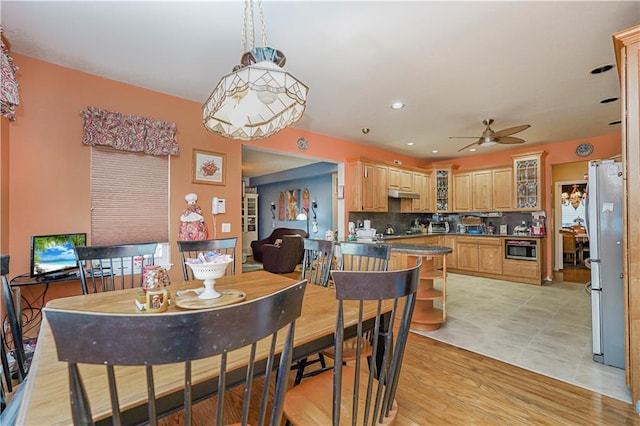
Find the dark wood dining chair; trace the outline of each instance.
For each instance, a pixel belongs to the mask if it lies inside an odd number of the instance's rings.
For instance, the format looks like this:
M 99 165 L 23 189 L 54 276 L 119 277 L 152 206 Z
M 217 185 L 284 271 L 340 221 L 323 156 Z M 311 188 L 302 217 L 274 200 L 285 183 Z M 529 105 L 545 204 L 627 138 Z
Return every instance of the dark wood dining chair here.
M 361 271 L 387 271 L 391 250 L 391 245 L 387 244 L 378 244 L 351 242 L 340 242 L 340 255 L 338 265 L 338 270 Z
M 11 343 L 4 332 L 4 325 L 3 328 L 3 336 L 4 340 L 2 350 L 6 358 L 6 349 L 12 348 L 11 352 L 15 360 L 18 384 L 26 378 L 27 372 L 26 356 L 24 346 L 21 320 L 19 316 L 19 300 L 14 300 L 13 293 L 9 280 L 8 281 L 10 255 L 0 255 L 0 273 L 2 284 L 2 294 L 5 307 L 7 314 L 6 316 L 11 336 Z M 2 362 L 4 368 L 4 359 Z
M 338 305 L 336 324 L 336 357 L 333 369 L 307 379 L 286 392 L 284 404 L 284 416 L 293 425 L 391 424 L 397 415 L 398 406 L 395 396 L 418 287 L 421 258 L 418 258 L 417 264 L 410 269 L 382 272 L 332 271 Z M 356 340 L 360 343 L 367 339 L 366 326 L 361 316 L 367 304 L 373 304 L 377 312 L 371 332 L 374 351 L 369 364 L 361 357 L 356 358 L 355 363 L 343 365 L 343 353 L 341 349 L 345 338 L 344 312 L 357 310 L 359 319 L 356 328 Z M 385 301 L 393 303 L 391 311 L 382 308 Z
M 189 272 L 189 268 L 187 267 L 186 263 L 189 258 L 197 258 L 199 253 L 206 253 L 212 251 L 229 255 L 233 257 L 233 261 L 230 266 L 231 268 L 231 275 L 235 275 L 235 251 L 237 243 L 237 237 L 232 238 L 203 240 L 197 241 L 178 241 L 177 243 L 179 251 L 181 254 L 183 275 L 185 281 L 194 279 L 193 272 Z
M 334 242 L 327 240 L 311 239 L 305 238 L 303 242 L 304 252 L 301 275 L 301 279 L 306 279 L 308 283 L 327 287 L 329 282 L 330 272 L 334 257 Z M 295 385 L 299 384 L 303 378 L 323 372 L 327 367 L 323 353 L 318 353 L 317 358 L 313 359 L 304 358 L 293 365 L 291 369 L 296 371 Z M 320 363 L 321 369 L 317 369 L 305 374 L 305 367 Z
M 391 252 L 391 245 L 387 244 L 378 244 L 351 242 L 341 242 L 340 247 L 341 256 L 338 265 L 338 270 L 355 271 L 365 271 L 374 272 L 387 271 Z M 358 344 L 355 339 L 349 339 L 344 342 L 343 349 L 343 359 L 346 363 L 360 357 L 367 357 L 371 355 L 372 349 L 369 339 L 365 339 L 362 343 Z M 321 352 L 329 358 L 335 359 L 335 347 L 332 347 Z
M 148 395 L 148 421 L 155 426 L 157 417 L 166 414 L 155 393 L 154 368 L 166 364 L 176 364 L 176 369 L 182 369 L 184 378 L 183 400 L 184 424 L 192 424 L 192 362 L 205 358 L 211 358 L 207 365 L 220 370 L 217 381 L 217 409 L 211 416 L 217 426 L 225 423 L 225 395 L 227 375 L 227 361 L 235 363 L 241 357 L 246 360 L 245 390 L 242 405 L 240 424 L 247 425 L 250 409 L 258 415 L 257 424 L 264 424 L 266 415 L 269 425 L 279 425 L 282 415 L 282 406 L 292 355 L 296 319 L 300 316 L 306 283 L 301 281 L 275 293 L 256 299 L 215 309 L 184 311 L 167 314 L 109 314 L 44 308 L 44 313 L 53 334 L 59 360 L 68 363 L 71 407 L 74 425 L 93 424 L 93 415 L 81 373 L 82 364 L 105 365 L 108 387 L 104 392 L 110 395 L 113 424 L 127 424 L 131 422 L 122 416 L 116 380 L 116 366 L 142 366 L 146 372 L 146 387 Z M 251 406 L 252 385 L 259 386 L 254 376 L 258 376 L 257 369 L 262 362 L 266 362 L 261 398 L 252 398 L 259 403 Z M 276 340 L 279 331 L 284 329 L 286 333 L 280 355 L 276 354 Z M 270 349 L 266 361 L 256 356 L 257 342 L 264 340 L 259 346 Z M 275 380 L 275 394 L 269 392 Z M 233 352 L 244 347 L 243 352 Z M 274 372 L 279 355 L 279 364 Z M 211 394 L 216 392 L 212 385 Z M 253 410 L 258 404 L 260 410 Z M 268 406 L 272 407 L 269 415 Z
M 79 270 L 79 277 L 81 282 L 83 294 L 87 294 L 129 288 L 140 287 L 142 283 L 144 266 L 154 265 L 154 256 L 158 243 L 152 243 L 143 243 L 122 245 L 100 246 L 75 246 L 74 250 Z

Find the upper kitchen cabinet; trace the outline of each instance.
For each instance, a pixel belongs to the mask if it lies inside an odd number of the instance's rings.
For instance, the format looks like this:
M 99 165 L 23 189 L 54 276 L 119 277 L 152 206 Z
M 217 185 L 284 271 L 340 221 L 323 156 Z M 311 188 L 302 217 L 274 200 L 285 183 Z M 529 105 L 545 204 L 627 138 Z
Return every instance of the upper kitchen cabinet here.
M 472 173 L 472 207 L 474 211 L 489 211 L 493 209 L 493 195 L 492 174 L 492 170 L 485 170 Z
M 473 209 L 472 183 L 473 175 L 472 173 L 458 173 L 453 176 L 453 211 L 458 212 L 472 211 Z
M 411 172 L 412 177 L 412 191 L 419 193 L 419 198 L 415 199 L 401 199 L 401 212 L 432 212 L 431 189 L 431 176 L 427 173 L 415 171 Z
M 492 198 L 494 211 L 508 211 L 513 209 L 513 172 L 511 167 L 507 167 L 509 168 L 497 169 L 492 170 L 492 183 L 493 191 Z
M 388 166 L 359 160 L 347 163 L 348 184 L 349 196 L 349 211 L 385 212 L 388 211 Z
M 435 186 L 434 200 L 435 204 L 434 208 L 436 212 L 452 212 L 452 181 L 453 165 L 443 166 L 434 169 L 432 176 L 433 183 Z
M 405 191 L 414 191 L 412 171 L 405 170 L 393 167 L 388 167 L 388 189 L 395 189 Z
M 542 169 L 545 152 L 542 151 L 523 155 L 513 156 L 513 169 L 515 200 L 514 209 L 524 211 L 533 211 L 542 209 L 542 190 L 543 182 Z

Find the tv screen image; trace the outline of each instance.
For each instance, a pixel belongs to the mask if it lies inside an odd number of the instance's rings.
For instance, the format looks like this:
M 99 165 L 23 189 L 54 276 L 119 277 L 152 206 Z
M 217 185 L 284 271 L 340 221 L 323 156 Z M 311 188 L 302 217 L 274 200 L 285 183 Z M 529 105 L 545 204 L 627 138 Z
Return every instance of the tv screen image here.
M 31 277 L 46 276 L 51 276 L 75 269 L 77 266 L 73 246 L 86 246 L 86 233 L 75 233 L 71 234 L 44 235 L 31 237 Z

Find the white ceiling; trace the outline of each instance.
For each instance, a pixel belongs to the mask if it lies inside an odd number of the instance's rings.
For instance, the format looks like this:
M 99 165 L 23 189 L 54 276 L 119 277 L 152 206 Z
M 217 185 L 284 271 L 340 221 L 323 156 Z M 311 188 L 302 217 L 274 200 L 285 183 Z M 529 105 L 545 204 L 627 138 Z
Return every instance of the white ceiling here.
M 263 6 L 268 44 L 284 52 L 288 59 L 285 68 L 310 87 L 306 113 L 293 127 L 365 144 L 424 159 L 439 160 L 474 153 L 457 151 L 474 139 L 452 139 L 448 136 L 481 136 L 484 118 L 495 118 L 494 131 L 526 123 L 532 127 L 516 135 L 533 145 L 619 133 L 620 126 L 607 124 L 620 118 L 620 101 L 601 105 L 601 99 L 620 96 L 617 69 L 596 76 L 589 73 L 594 67 L 615 63 L 611 34 L 640 23 L 640 1 L 503 2 L 285 1 L 265 1 Z M 13 52 L 202 103 L 220 79 L 239 63 L 243 8 L 242 1 L 44 2 L 1 0 L 0 18 Z M 481 147 L 475 154 L 511 149 L 513 145 Z M 407 106 L 396 112 L 389 105 L 399 99 Z M 361 128 L 371 128 L 369 134 L 363 134 Z M 256 45 L 263 45 L 258 35 Z

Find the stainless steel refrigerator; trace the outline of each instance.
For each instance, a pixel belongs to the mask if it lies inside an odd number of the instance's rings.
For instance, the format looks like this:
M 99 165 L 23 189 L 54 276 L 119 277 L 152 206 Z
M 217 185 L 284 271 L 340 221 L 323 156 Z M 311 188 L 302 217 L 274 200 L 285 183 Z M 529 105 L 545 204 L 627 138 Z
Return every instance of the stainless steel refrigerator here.
M 622 163 L 611 160 L 591 161 L 589 167 L 586 205 L 587 209 L 586 225 L 589 241 L 591 277 L 592 327 L 593 358 L 595 361 L 625 369 L 623 269 L 623 243 L 622 194 L 623 190 L 622 173 Z

